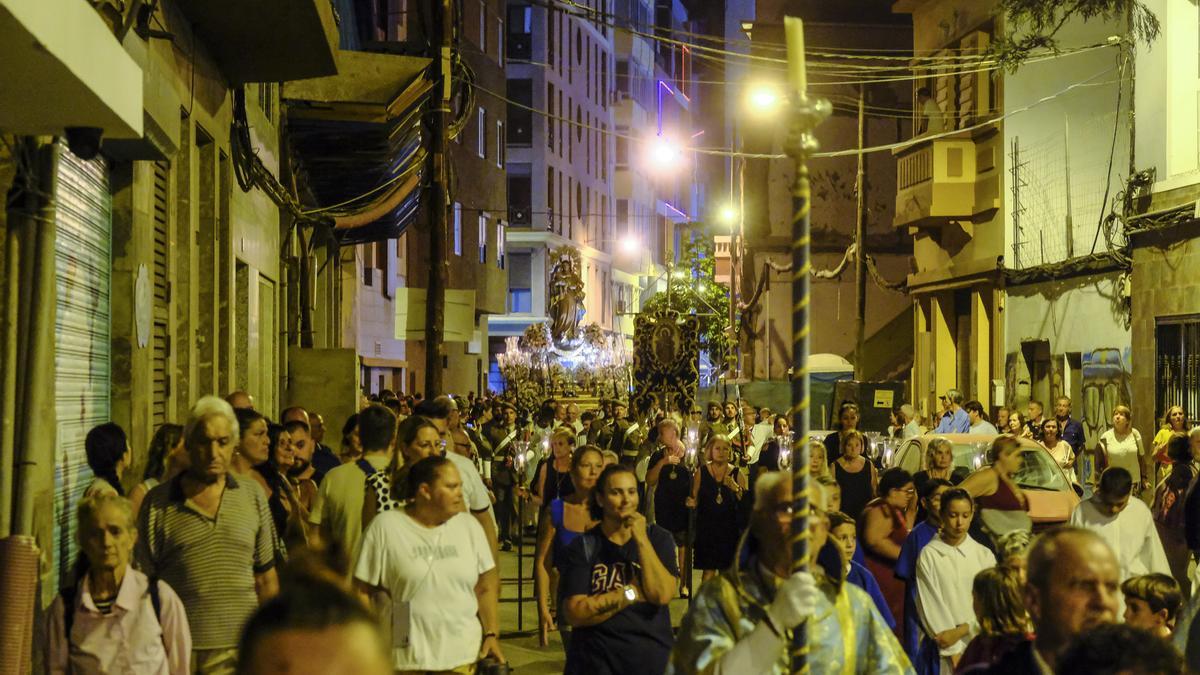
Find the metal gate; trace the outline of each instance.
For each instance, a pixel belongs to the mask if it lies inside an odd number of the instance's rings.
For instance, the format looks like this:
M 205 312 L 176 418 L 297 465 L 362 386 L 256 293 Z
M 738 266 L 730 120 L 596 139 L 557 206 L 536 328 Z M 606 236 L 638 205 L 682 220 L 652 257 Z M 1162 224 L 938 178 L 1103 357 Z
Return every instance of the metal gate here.
M 155 429 L 173 417 L 170 406 L 170 374 L 169 367 L 170 345 L 169 314 L 170 306 L 169 257 L 170 219 L 170 165 L 164 161 L 153 163 L 153 207 L 154 243 L 153 247 L 152 358 L 152 418 Z
M 1180 405 L 1191 420 L 1195 420 L 1200 412 L 1200 315 L 1166 318 L 1157 320 L 1156 334 L 1155 411 L 1156 420 L 1160 420 L 1170 406 Z
M 55 555 L 60 579 L 66 576 L 77 555 L 75 509 L 92 476 L 86 460 L 84 441 L 88 429 L 110 420 L 110 314 L 111 202 L 107 164 L 101 159 L 84 161 L 63 148 L 58 175 L 56 225 L 56 321 L 55 396 L 57 419 L 57 444 L 55 468 Z

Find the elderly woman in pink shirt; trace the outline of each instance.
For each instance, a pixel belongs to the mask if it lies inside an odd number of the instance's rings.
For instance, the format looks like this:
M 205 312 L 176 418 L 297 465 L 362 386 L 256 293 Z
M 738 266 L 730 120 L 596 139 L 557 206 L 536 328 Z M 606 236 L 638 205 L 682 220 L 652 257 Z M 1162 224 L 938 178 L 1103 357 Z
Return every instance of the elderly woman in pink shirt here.
M 66 588 L 54 600 L 47 615 L 47 671 L 53 674 L 127 673 L 133 675 L 186 675 L 189 671 L 191 640 L 185 609 L 177 594 L 163 581 L 150 579 L 130 566 L 136 534 L 130 503 L 126 498 L 111 494 L 100 494 L 83 499 L 78 508 L 78 530 L 82 555 L 75 584 Z

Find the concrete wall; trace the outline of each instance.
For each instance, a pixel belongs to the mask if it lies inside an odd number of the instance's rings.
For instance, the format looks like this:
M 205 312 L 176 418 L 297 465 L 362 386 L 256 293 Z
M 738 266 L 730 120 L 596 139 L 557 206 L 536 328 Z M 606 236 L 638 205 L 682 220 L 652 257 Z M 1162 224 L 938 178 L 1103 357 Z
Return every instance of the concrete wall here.
M 1005 403 L 1024 412 L 1030 399 L 1039 400 L 1048 407 L 1061 395 L 1072 398 L 1072 416 L 1083 423 L 1088 447 L 1093 447 L 1101 435 L 1111 424 L 1113 406 L 1136 403 L 1132 390 L 1135 356 L 1132 347 L 1128 306 L 1121 294 L 1121 281 L 1117 272 L 1021 286 L 1007 286 L 1003 316 L 1007 327 L 1004 359 Z M 1152 349 L 1150 359 L 1140 362 L 1139 370 L 1150 371 L 1153 357 Z
M 1138 45 L 1136 60 L 1137 85 L 1135 93 L 1136 125 L 1136 163 L 1139 170 L 1153 168 L 1156 172 L 1155 192 L 1164 191 L 1193 184 L 1200 180 L 1200 140 L 1197 136 L 1200 112 L 1197 93 L 1200 88 L 1200 67 L 1195 56 L 1200 48 L 1200 33 L 1197 29 L 1199 8 L 1189 0 L 1148 0 L 1144 3 L 1161 21 L 1162 33 L 1153 45 Z
M 747 246 L 754 248 L 753 279 L 758 280 L 765 258 L 782 264 L 790 263 L 792 200 L 790 191 L 793 173 L 791 159 L 748 160 L 741 185 Z M 855 236 L 857 211 L 855 187 L 857 160 L 856 156 L 811 159 L 813 267 L 820 270 L 836 268 Z M 910 271 L 910 241 L 892 228 L 896 185 L 896 163 L 889 153 L 875 153 L 864 156 L 867 251 L 876 258 L 882 275 L 892 281 L 902 280 Z M 812 353 L 834 353 L 852 360 L 855 347 L 856 290 L 853 261 L 838 278 L 812 281 Z M 769 289 L 756 320 L 753 371 L 754 379 L 785 379 L 791 358 L 791 289 L 787 274 L 771 273 Z M 813 50 L 826 46 L 874 46 L 905 50 L 911 43 L 911 31 L 900 26 L 806 23 L 806 42 Z M 891 144 L 908 136 L 909 122 L 872 108 L 900 108 L 908 105 L 908 84 L 868 87 L 863 146 Z M 821 151 L 854 149 L 858 144 L 857 87 L 821 85 L 818 93 L 833 100 L 835 113 L 816 129 Z M 883 327 L 911 331 L 911 324 L 894 326 L 893 321 L 911 309 L 911 300 L 905 293 L 882 289 L 868 277 L 865 332 L 868 339 Z M 782 116 L 761 118 L 744 113 L 739 117 L 748 150 L 782 153 L 786 119 Z M 755 25 L 754 39 L 782 43 L 781 27 L 774 25 Z M 813 82 L 820 82 L 820 73 L 813 72 Z M 743 291 L 747 297 L 754 289 L 752 285 Z
M 169 31 L 195 44 L 195 64 L 180 58 L 169 42 L 150 40 L 149 56 L 182 106 L 181 148 L 170 161 L 168 200 L 170 240 L 168 274 L 171 284 L 169 336 L 170 396 L 166 421 L 183 422 L 191 405 L 201 396 L 242 388 L 255 396 L 257 408 L 276 416 L 280 389 L 279 327 L 283 315 L 278 298 L 280 285 L 280 221 L 278 209 L 261 190 L 241 191 L 233 177 L 229 133 L 232 116 L 232 95 L 225 80 L 205 51 L 203 43 L 190 36 L 188 24 L 170 10 L 163 17 Z M 113 297 L 127 300 L 113 303 L 113 418 L 127 430 L 135 457 L 129 481 L 140 477 L 146 449 L 154 432 L 152 367 L 153 339 L 140 346 L 133 319 L 145 298 L 138 299 L 134 291 L 140 266 L 153 271 L 154 166 L 148 162 L 113 162 Z M 255 148 L 270 171 L 278 172 L 278 88 L 272 87 L 266 95 L 273 111 L 269 119 L 259 105 L 258 85 L 247 86 L 247 112 Z M 212 144 L 207 148 L 196 147 L 206 135 Z M 213 202 L 204 204 L 203 194 L 212 195 Z
M 1117 47 L 1108 47 L 1024 65 L 1016 72 L 1004 75 L 1004 110 L 1009 112 L 1028 108 L 1004 121 L 1003 226 L 1003 257 L 1007 268 L 1024 268 L 1091 253 L 1101 215 L 1106 213 L 1129 172 L 1129 70 L 1121 79 Z M 1059 38 L 1064 47 L 1103 43 L 1108 36 L 1122 33 L 1122 26 L 1096 21 L 1084 23 L 1075 21 L 1064 27 Z M 1020 178 L 1014 197 L 1014 170 Z M 1095 250 L 1104 250 L 1103 234 Z M 1019 154 L 1014 167 L 1014 143 Z M 1121 109 L 1115 110 L 1119 93 Z M 1114 145 L 1114 124 L 1118 126 Z M 1142 70 L 1139 66 L 1139 89 Z
M 1195 273 L 1200 261 L 1200 227 L 1194 222 L 1184 226 L 1140 235 L 1133 240 L 1134 273 L 1132 287 L 1132 359 L 1139 365 L 1132 378 L 1134 423 L 1145 435 L 1157 429 L 1157 418 L 1163 411 L 1156 411 L 1156 319 L 1200 313 L 1200 282 Z M 1190 419 L 1195 419 L 1197 411 L 1187 410 Z

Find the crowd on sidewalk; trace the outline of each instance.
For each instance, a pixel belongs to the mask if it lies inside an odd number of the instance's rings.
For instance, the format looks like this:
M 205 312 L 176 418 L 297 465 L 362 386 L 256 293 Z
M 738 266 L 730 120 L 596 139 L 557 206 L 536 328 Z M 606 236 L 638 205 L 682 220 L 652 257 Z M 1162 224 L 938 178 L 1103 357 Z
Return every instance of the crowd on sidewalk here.
M 1023 446 L 1015 434 L 996 435 L 983 408 L 950 391 L 939 429 L 980 433 L 984 422 L 993 430 L 983 466 L 970 473 L 955 466 L 949 443 L 930 438 L 920 473 L 880 465 L 858 427 L 859 409 L 849 401 L 838 410 L 839 429 L 822 440 L 794 439 L 811 459 L 810 559 L 804 572 L 793 572 L 791 549 L 793 436 L 787 417 L 741 401 L 711 402 L 702 410 L 665 410 L 654 399 L 633 414 L 625 400 L 601 400 L 591 409 L 550 399 L 531 411 L 502 396 L 400 396 L 384 391 L 343 422 L 337 448 L 326 443 L 325 420 L 318 411 L 295 405 L 270 416 L 245 392 L 197 400 L 186 423 L 156 429 L 141 482 L 125 475 L 133 457 L 124 430 L 111 422 L 91 429 L 85 447 L 94 478 L 77 510 L 80 557 L 46 616 L 45 664 L 51 673 L 503 672 L 497 558 L 520 537 L 536 534 L 533 576 L 541 644 L 559 631 L 567 674 L 790 673 L 790 634 L 805 624 L 815 673 L 1117 673 L 1135 657 L 1142 673 L 1181 673 L 1194 612 L 1187 563 L 1200 544 L 1200 500 L 1192 499 L 1200 452 L 1200 433 L 1167 416 L 1168 431 L 1147 452 L 1129 427 L 1129 409 L 1119 407 L 1101 444 L 1109 461 L 1065 525 L 1034 534 L 1029 491 L 1019 483 Z M 1077 455 L 1068 399 L 1061 415 L 1014 428 L 1011 413 L 998 428 L 1033 434 L 1055 458 Z M 897 437 L 923 431 L 903 406 L 892 421 Z M 690 601 L 682 624 L 673 629 L 668 605 L 679 597 Z M 692 588 L 693 569 L 704 583 Z

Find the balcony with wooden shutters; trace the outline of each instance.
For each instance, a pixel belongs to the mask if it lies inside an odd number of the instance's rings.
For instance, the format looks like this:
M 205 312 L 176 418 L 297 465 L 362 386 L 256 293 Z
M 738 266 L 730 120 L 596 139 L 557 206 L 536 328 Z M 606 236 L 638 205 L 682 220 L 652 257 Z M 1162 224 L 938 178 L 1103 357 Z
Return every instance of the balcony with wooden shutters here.
M 974 132 L 964 131 L 948 136 L 924 140 L 894 151 L 897 163 L 897 188 L 894 227 L 937 227 L 952 221 L 977 221 L 991 216 L 1000 207 L 999 156 L 1002 135 L 993 127 Z

